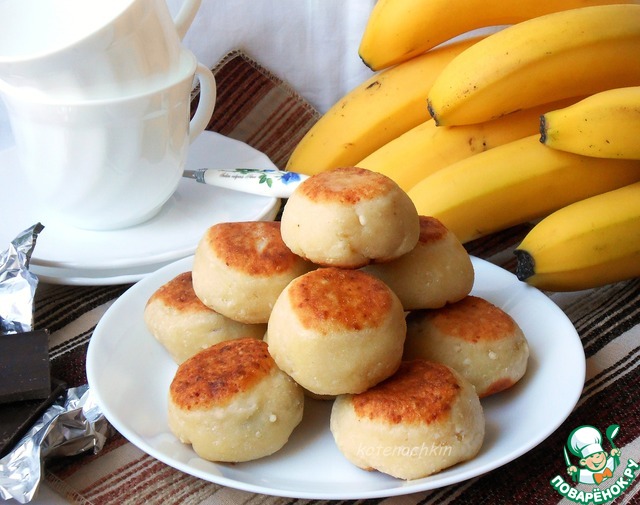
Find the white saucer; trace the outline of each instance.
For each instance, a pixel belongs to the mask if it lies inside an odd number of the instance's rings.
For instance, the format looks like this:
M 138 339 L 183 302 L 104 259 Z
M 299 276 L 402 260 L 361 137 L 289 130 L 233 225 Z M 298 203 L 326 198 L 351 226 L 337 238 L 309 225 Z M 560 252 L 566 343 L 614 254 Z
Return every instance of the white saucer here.
M 4 248 L 22 231 L 40 221 L 45 227 L 37 241 L 31 260 L 31 270 L 44 281 L 68 284 L 112 284 L 135 281 L 169 262 L 191 255 L 205 230 L 211 225 L 224 221 L 273 220 L 281 204 L 278 199 L 251 195 L 204 185 L 188 179 L 182 180 L 176 192 L 155 217 L 145 223 L 121 230 L 107 231 L 94 231 L 82 230 L 49 220 L 46 213 L 38 210 L 37 203 L 29 199 L 28 187 L 20 171 L 16 149 L 12 147 L 0 152 L 0 185 L 3 189 L 3 196 L 0 200 L 0 214 L 5 218 L 0 229 L 0 247 Z M 266 155 L 239 141 L 211 132 L 203 132 L 192 145 L 185 168 L 223 167 L 276 168 Z
M 192 268 L 192 258 L 184 258 L 148 276 L 119 297 L 100 320 L 92 336 L 87 353 L 87 376 L 90 388 L 106 417 L 123 436 L 150 455 L 183 472 L 217 484 L 255 493 L 312 500 L 347 500 L 377 498 L 409 494 L 451 485 L 483 474 L 504 465 L 531 450 L 555 431 L 572 411 L 582 392 L 585 376 L 585 357 L 579 336 L 569 319 L 555 303 L 538 290 L 520 281 L 512 274 L 488 262 L 472 257 L 475 275 L 473 294 L 486 299 L 511 315 L 526 335 L 531 351 L 526 375 L 516 386 L 482 401 L 486 424 L 486 433 L 482 449 L 476 457 L 427 477 L 406 481 L 373 471 L 365 471 L 348 462 L 340 452 L 330 431 L 331 401 L 305 399 L 303 419 L 285 446 L 273 455 L 253 461 L 235 464 L 213 463 L 197 456 L 190 445 L 181 443 L 168 428 L 167 413 L 168 389 L 178 366 L 163 347 L 148 331 L 143 318 L 144 305 L 156 290 L 175 276 Z
M 40 281 L 52 284 L 58 284 L 84 286 L 99 286 L 135 283 L 150 274 L 172 262 L 163 262 L 146 266 L 140 266 L 129 268 L 86 270 L 78 270 L 55 267 L 37 266 L 30 266 L 30 270 L 35 273 Z

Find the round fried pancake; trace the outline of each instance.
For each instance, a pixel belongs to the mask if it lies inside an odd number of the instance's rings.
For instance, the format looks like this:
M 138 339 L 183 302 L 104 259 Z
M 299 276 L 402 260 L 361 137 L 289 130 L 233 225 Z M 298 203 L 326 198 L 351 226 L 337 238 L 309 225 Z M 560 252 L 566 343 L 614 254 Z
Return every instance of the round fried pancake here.
M 284 287 L 294 278 L 314 268 L 312 264 L 292 253 L 282 240 L 279 222 L 235 222 L 217 224 L 209 228 L 201 239 L 196 249 L 193 264 L 193 285 L 195 293 L 205 305 L 234 320 L 250 324 L 267 323 L 274 302 Z
M 339 396 L 335 401 L 331 413 L 330 428 L 338 447 L 347 459 L 360 468 L 380 471 L 401 479 L 415 479 L 430 475 L 458 463 L 473 458 L 482 446 L 485 429 L 484 414 L 478 397 L 472 385 L 458 373 L 445 365 L 420 359 L 403 362 L 397 372 L 391 377 L 361 394 Z
M 444 363 L 458 371 L 475 386 L 478 395 L 482 398 L 509 388 L 522 378 L 526 371 L 529 354 L 528 343 L 520 327 L 506 312 L 480 297 L 468 296 L 459 301 L 439 309 L 412 312 L 407 319 L 408 328 L 405 346 L 405 360 L 419 357 Z
M 245 324 L 230 319 L 205 306 L 195 294 L 192 283 L 192 275 L 190 271 L 178 275 L 154 292 L 147 302 L 143 314 L 146 325 L 151 333 L 167 350 L 175 362 L 179 364 L 199 351 L 221 341 L 245 337 L 262 339 L 266 331 L 266 324 Z
M 391 179 L 381 174 L 356 167 L 345 167 L 316 174 L 303 182 L 294 192 L 287 202 L 282 215 L 282 236 L 284 241 L 293 252 L 319 265 L 349 268 L 357 268 L 374 261 L 387 261 L 400 256 L 411 250 L 417 242 L 419 234 L 418 215 L 414 204 L 404 191 Z
M 470 256 L 459 240 L 437 218 L 420 216 L 420 234 L 418 243 L 410 252 L 390 262 L 369 265 L 363 269 L 383 280 L 398 295 L 406 311 L 410 310 L 441 307 L 447 303 L 459 300 L 470 293 L 474 282 L 474 271 Z
M 169 395 L 168 418 L 170 430 L 183 442 L 190 444 L 199 456 L 210 461 L 233 462 L 253 460 L 272 454 L 284 446 L 294 429 L 303 417 L 304 392 L 294 381 L 278 368 L 268 352 L 266 342 L 254 339 L 238 339 L 220 343 L 201 351 L 181 364 L 178 368 L 170 386 Z
M 350 392 L 361 392 L 391 375 L 398 367 L 402 356 L 406 327 L 403 309 L 397 297 L 383 282 L 361 271 L 339 269 L 330 267 L 315 270 L 297 278 L 288 285 L 275 303 L 268 325 L 266 339 L 271 353 L 279 367 L 291 376 L 302 386 L 316 395 L 333 395 Z

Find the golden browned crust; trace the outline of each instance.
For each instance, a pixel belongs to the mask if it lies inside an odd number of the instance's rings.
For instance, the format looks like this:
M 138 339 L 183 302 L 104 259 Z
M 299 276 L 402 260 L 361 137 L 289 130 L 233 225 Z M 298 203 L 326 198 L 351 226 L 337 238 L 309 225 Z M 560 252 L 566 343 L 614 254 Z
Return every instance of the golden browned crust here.
M 200 300 L 195 294 L 192 283 L 192 273 L 190 271 L 182 273 L 163 285 L 157 290 L 153 294 L 148 300 L 147 305 L 153 302 L 158 302 L 181 312 L 198 312 L 203 310 L 210 311 Z
M 387 193 L 395 187 L 395 183 L 390 179 L 382 174 L 356 167 L 343 167 L 314 175 L 302 183 L 297 190 L 310 200 L 317 202 L 332 202 L 352 205 L 362 200 L 370 200 Z
M 505 312 L 482 298 L 470 295 L 459 301 L 446 306 L 433 312 L 428 316 L 434 326 L 443 333 L 473 343 L 484 341 L 494 341 L 512 337 L 517 328 L 515 321 Z
M 184 410 L 201 410 L 216 406 L 223 406 L 230 402 L 235 395 L 248 390 L 271 372 L 276 365 L 269 353 L 266 342 L 251 337 L 221 342 L 201 351 L 180 365 L 170 386 L 170 398 L 176 406 Z
M 377 328 L 388 315 L 393 303 L 392 292 L 384 283 L 370 275 L 357 270 L 349 270 L 330 267 L 316 270 L 298 278 L 290 284 L 288 294 L 291 305 L 302 326 L 325 334 L 338 328 L 357 331 L 366 328 Z
M 447 235 L 448 229 L 436 218 L 428 216 L 419 216 L 420 228 L 419 243 L 426 244 L 440 241 Z
M 446 365 L 421 359 L 402 362 L 399 369 L 394 375 L 365 392 L 353 396 L 351 400 L 355 412 L 359 417 L 386 422 L 390 424 L 411 423 L 429 424 L 445 420 L 449 417 L 452 406 L 459 396 L 461 387 L 456 377 Z
M 268 276 L 276 273 L 288 271 L 294 264 L 303 260 L 290 251 L 282 240 L 279 221 L 268 222 L 256 221 L 242 222 L 219 223 L 209 228 L 205 234 L 204 239 L 216 256 L 232 269 L 246 272 L 253 276 Z
M 515 385 L 516 381 L 510 378 L 500 378 L 490 384 L 486 390 L 481 393 L 480 397 L 483 398 L 495 394 L 508 389 Z

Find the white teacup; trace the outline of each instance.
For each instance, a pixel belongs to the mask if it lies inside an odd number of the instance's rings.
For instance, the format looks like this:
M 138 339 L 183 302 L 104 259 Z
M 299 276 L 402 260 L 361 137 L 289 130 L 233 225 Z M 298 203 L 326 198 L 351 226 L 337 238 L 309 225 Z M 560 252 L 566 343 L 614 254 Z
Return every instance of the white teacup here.
M 155 87 L 144 93 L 118 98 L 87 101 L 67 101 L 37 96 L 5 85 L 0 86 L 0 95 L 4 98 L 21 165 L 15 168 L 24 170 L 31 189 L 34 203 L 43 210 L 43 223 L 55 219 L 80 228 L 98 230 L 116 229 L 138 224 L 154 216 L 174 192 L 182 176 L 189 145 L 206 127 L 214 110 L 216 95 L 215 79 L 210 70 L 198 62 L 191 52 L 182 50 L 180 72 L 168 76 L 164 85 Z M 194 75 L 200 81 L 199 105 L 190 121 L 190 112 Z
M 165 76 L 178 70 L 182 48 L 181 40 L 194 18 L 202 0 L 184 0 L 176 18 L 172 18 L 165 0 L 1 0 L 0 5 L 0 79 L 10 85 L 67 98 L 100 98 L 140 92 L 163 80 Z

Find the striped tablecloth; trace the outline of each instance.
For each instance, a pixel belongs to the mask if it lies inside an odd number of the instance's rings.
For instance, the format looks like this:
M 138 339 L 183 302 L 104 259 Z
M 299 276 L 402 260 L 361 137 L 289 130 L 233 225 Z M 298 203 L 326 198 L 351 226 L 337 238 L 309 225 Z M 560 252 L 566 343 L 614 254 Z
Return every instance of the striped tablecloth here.
M 454 503 L 521 504 L 548 504 L 561 502 L 563 498 L 549 483 L 554 476 L 565 472 L 562 448 L 573 428 L 588 424 L 604 429 L 615 422 L 621 427 L 616 444 L 622 451 L 622 460 L 640 461 L 640 366 L 640 278 L 603 288 L 573 293 L 556 293 L 548 295 L 568 316 L 578 331 L 587 357 L 587 376 L 582 395 L 572 414 L 548 439 L 520 458 L 487 474 L 462 483 L 435 490 L 393 498 L 366 500 L 367 503 L 430 504 Z M 46 468 L 46 483 L 72 503 L 91 504 L 163 504 L 186 503 L 301 504 L 309 501 L 252 494 L 203 481 L 167 466 L 144 453 L 116 432 L 100 452 L 49 462 Z M 226 57 L 215 70 L 218 84 L 218 105 L 209 129 L 245 142 L 268 155 L 282 169 L 294 145 L 318 117 L 318 113 L 276 76 L 238 52 Z M 35 325 L 51 332 L 51 356 L 54 375 L 73 386 L 86 383 L 85 356 L 95 326 L 110 305 L 131 286 L 125 285 L 90 287 L 41 284 L 36 295 Z M 512 251 L 528 227 L 519 227 L 467 245 L 472 254 L 513 271 L 515 263 Z M 640 503 L 640 478 L 629 478 L 614 503 Z M 562 394 L 563 384 L 548 395 Z M 536 408 L 545 409 L 544 397 Z

